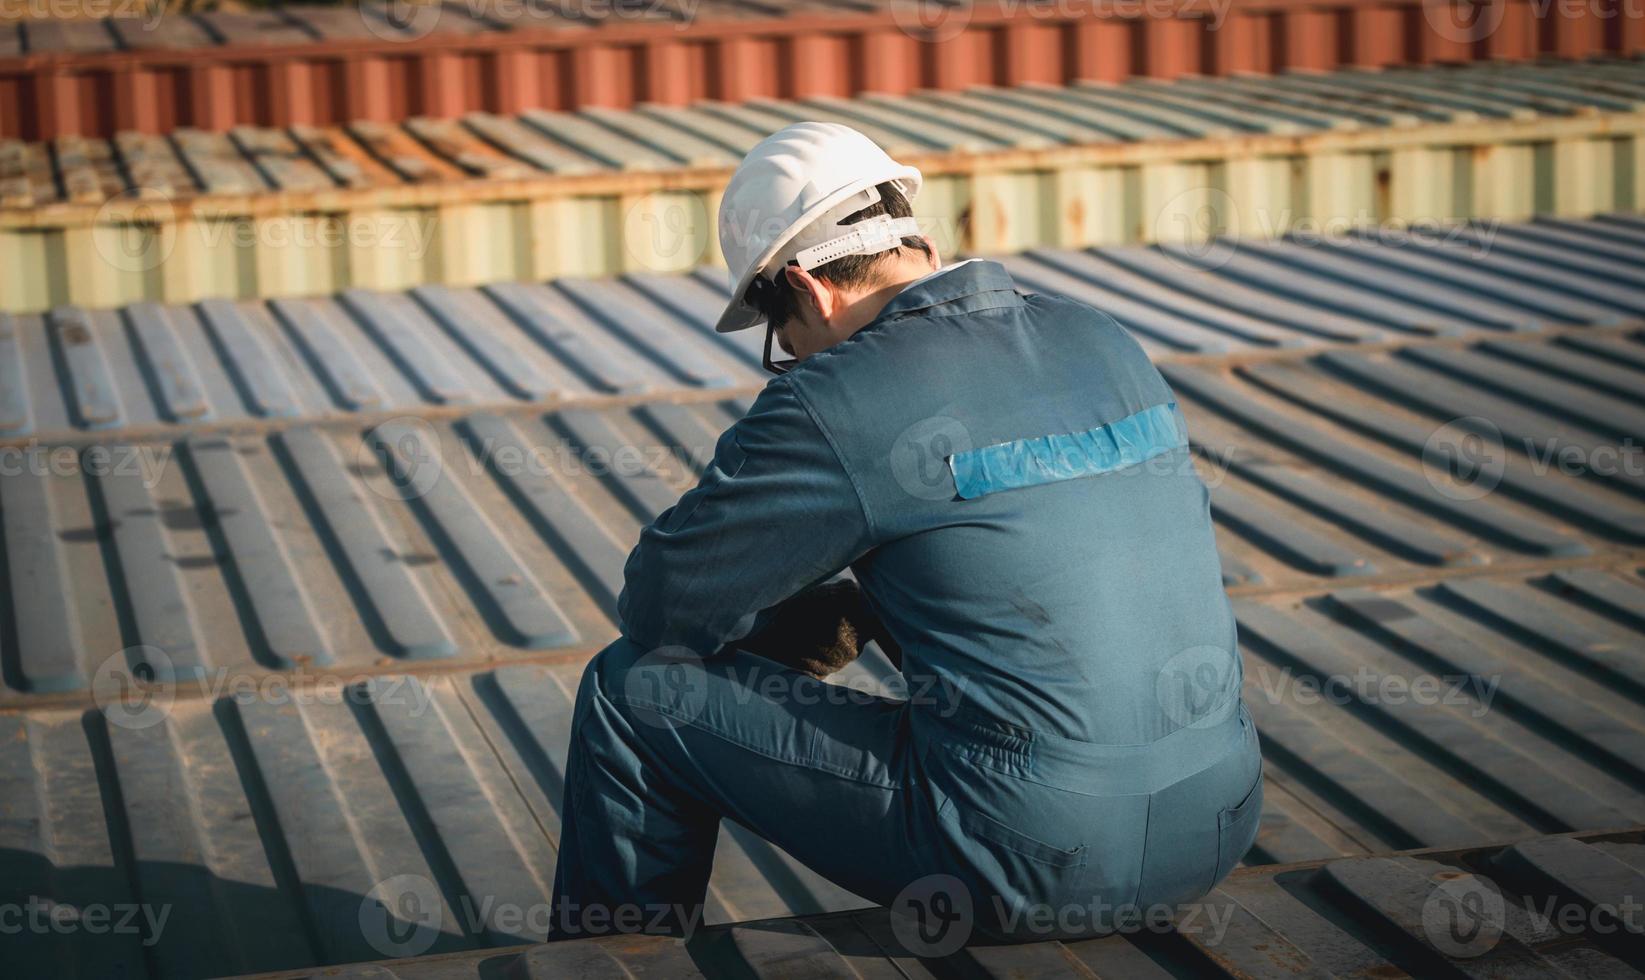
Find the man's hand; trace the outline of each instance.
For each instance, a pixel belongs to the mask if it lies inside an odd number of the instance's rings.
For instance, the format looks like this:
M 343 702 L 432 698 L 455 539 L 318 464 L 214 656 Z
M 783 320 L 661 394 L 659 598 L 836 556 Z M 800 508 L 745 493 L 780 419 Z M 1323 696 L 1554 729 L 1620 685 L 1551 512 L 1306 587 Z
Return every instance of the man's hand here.
M 779 605 L 765 627 L 736 644 L 748 651 L 819 678 L 824 678 L 842 669 L 858 657 L 864 644 L 874 640 L 900 668 L 900 650 L 891 639 L 854 581 L 840 579 L 804 590 Z

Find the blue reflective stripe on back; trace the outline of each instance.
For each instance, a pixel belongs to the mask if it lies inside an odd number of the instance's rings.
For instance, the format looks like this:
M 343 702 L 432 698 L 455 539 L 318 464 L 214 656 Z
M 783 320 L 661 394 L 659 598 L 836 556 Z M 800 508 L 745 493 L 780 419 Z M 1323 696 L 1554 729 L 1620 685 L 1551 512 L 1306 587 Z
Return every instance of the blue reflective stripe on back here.
M 1188 445 L 1186 426 L 1176 404 L 1168 401 L 1107 424 L 1077 433 L 1042 436 L 982 447 L 948 457 L 959 498 L 972 499 L 996 492 L 1101 474 L 1128 467 L 1159 455 Z

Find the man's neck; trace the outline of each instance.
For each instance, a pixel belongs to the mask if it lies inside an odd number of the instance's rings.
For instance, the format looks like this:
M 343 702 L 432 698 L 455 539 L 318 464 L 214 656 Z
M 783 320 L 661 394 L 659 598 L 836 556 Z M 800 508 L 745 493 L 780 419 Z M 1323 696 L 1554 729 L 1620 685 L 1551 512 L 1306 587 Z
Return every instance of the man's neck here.
M 941 260 L 934 257 L 930 259 L 917 254 L 902 258 L 891 271 L 884 284 L 859 298 L 852 308 L 854 322 L 845 336 L 850 336 L 877 318 L 887 304 L 911 284 L 941 269 Z

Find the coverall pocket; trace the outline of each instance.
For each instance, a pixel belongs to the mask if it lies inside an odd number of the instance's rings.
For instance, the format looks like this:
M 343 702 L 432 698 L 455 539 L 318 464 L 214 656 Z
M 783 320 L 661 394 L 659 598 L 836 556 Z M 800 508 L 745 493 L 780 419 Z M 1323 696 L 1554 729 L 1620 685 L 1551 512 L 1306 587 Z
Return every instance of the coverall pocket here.
M 1220 810 L 1218 817 L 1218 858 L 1212 887 L 1224 879 L 1234 868 L 1254 843 L 1260 819 L 1263 800 L 1262 775 L 1259 769 L 1255 782 L 1239 804 Z
M 1056 868 L 1077 868 L 1085 865 L 1087 847 L 1083 844 L 1067 849 L 1044 842 L 1020 832 L 999 821 L 973 810 L 965 809 L 959 811 L 959 824 L 968 834 L 1029 859 Z

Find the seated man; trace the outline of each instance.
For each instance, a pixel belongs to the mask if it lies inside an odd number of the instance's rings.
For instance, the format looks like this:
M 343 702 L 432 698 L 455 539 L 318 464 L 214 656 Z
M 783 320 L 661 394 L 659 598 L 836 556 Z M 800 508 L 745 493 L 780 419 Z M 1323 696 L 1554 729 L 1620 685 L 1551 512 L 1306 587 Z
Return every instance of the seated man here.
M 767 324 L 766 365 L 779 374 L 720 441 L 699 485 L 644 530 L 627 563 L 619 610 L 622 636 L 589 664 L 576 700 L 555 891 L 561 935 L 698 922 L 721 818 L 730 816 L 836 884 L 881 905 L 940 882 L 961 892 L 932 905 L 969 908 L 979 933 L 1007 941 L 1094 935 L 1113 925 L 1113 911 L 1197 898 L 1228 874 L 1254 840 L 1262 798 L 1257 735 L 1243 707 L 1234 620 L 1221 584 L 1206 489 L 1195 473 L 1175 397 L 1137 343 L 1106 313 L 1057 296 L 1020 294 L 1001 265 L 978 259 L 944 267 L 909 212 L 922 177 L 846 126 L 803 122 L 755 146 L 725 190 L 718 229 L 735 284 L 720 332 Z M 840 614 L 899 655 L 907 699 L 847 696 L 818 678 L 842 658 L 795 652 L 804 670 L 784 668 L 764 626 L 798 595 L 816 611 L 815 587 L 849 568 L 862 589 L 827 592 L 858 608 Z M 794 360 L 772 363 L 773 337 Z

